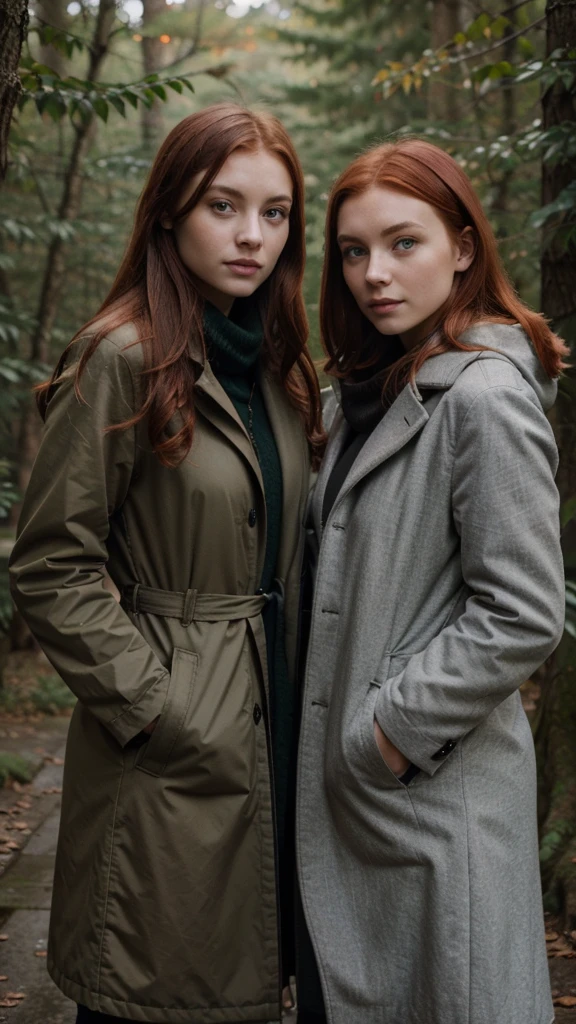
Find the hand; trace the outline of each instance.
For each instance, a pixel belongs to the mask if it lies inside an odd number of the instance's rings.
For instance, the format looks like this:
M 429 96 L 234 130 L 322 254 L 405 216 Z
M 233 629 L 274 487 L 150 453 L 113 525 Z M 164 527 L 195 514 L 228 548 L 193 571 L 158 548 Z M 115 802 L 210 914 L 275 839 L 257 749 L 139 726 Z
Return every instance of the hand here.
M 151 735 L 153 732 L 156 726 L 160 716 L 157 716 L 156 718 L 141 730 L 144 733 Z
M 403 775 L 409 767 L 411 762 L 398 750 L 386 736 L 375 717 L 374 722 L 374 735 L 381 755 L 383 759 L 392 772 L 398 776 Z

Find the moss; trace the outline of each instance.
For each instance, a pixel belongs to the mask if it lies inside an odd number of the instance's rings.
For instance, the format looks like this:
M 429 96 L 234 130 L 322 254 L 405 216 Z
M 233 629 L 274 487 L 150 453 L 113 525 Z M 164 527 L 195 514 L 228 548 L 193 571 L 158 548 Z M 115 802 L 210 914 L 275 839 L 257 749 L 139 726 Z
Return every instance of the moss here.
M 34 767 L 32 763 L 18 755 L 0 752 L 0 786 L 3 786 L 8 780 L 12 780 L 22 783 L 27 783 L 31 781 L 34 775 Z

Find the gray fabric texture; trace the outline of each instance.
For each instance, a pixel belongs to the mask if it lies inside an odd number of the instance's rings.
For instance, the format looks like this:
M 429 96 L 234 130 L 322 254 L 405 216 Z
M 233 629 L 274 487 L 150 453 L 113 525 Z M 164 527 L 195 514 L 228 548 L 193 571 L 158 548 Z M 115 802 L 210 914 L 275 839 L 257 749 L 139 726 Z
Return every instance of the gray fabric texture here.
M 520 326 L 484 325 L 468 331 L 462 340 L 497 351 L 446 353 L 426 361 L 414 387 L 407 384 L 361 450 L 321 530 L 324 488 L 349 430 L 333 398 L 324 405 L 332 422 L 328 449 L 310 507 L 319 546 L 300 745 L 297 851 L 303 906 L 317 958 L 329 1024 L 549 1024 L 553 1018 L 544 941 L 536 825 L 536 779 L 533 741 L 518 688 L 555 648 L 563 630 L 564 603 L 554 436 L 545 414 L 554 401 L 557 386 L 545 376 Z M 405 786 L 386 765 L 374 740 L 374 716 L 387 736 L 421 772 Z M 421 400 L 427 388 L 438 392 L 426 406 Z

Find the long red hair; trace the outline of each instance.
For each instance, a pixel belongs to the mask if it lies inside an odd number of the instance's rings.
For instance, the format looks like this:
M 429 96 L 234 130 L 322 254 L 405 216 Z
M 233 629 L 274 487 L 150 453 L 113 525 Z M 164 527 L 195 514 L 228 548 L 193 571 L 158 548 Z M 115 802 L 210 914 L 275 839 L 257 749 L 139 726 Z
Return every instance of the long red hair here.
M 81 375 L 98 344 L 112 330 L 127 323 L 135 324 L 144 354 L 144 389 L 142 405 L 133 418 L 109 429 L 123 429 L 147 417 L 150 443 L 164 465 L 175 466 L 186 456 L 192 445 L 195 421 L 194 386 L 206 354 L 203 332 L 204 301 L 177 251 L 173 232 L 162 227 L 161 220 L 175 221 L 186 217 L 208 188 L 228 157 L 237 149 L 253 151 L 260 147 L 282 159 L 292 179 L 293 195 L 288 239 L 272 274 L 259 290 L 264 327 L 263 360 L 284 387 L 291 401 L 303 417 L 313 464 L 317 465 L 324 446 L 318 379 L 306 345 L 308 329 L 301 288 L 305 261 L 303 172 L 292 142 L 280 122 L 272 115 L 255 113 L 231 103 L 221 103 L 186 117 L 170 132 L 160 148 L 138 204 L 131 238 L 111 290 L 95 316 L 84 325 L 69 345 L 49 381 L 38 388 L 37 403 L 44 417 L 52 388 L 61 374 L 71 345 L 82 336 L 91 335 L 76 369 L 75 386 L 79 398 Z M 204 170 L 204 177 L 186 203 L 180 207 L 181 198 L 192 177 Z M 181 417 L 181 428 L 173 434 L 167 429 L 177 410 Z M 195 350 L 198 361 L 189 358 Z
M 419 369 L 428 358 L 451 349 L 468 350 L 473 348 L 460 340 L 466 329 L 481 322 L 520 324 L 531 340 L 545 372 L 552 378 L 557 377 L 565 365 L 562 358 L 570 353 L 560 338 L 554 335 L 543 316 L 528 309 L 515 292 L 501 263 L 494 234 L 478 197 L 465 173 L 451 156 L 431 143 L 415 138 L 407 138 L 376 146 L 353 161 L 335 182 L 329 199 L 326 226 L 326 249 L 321 291 L 320 312 L 322 339 L 328 358 L 325 371 L 337 377 L 347 377 L 361 365 L 368 365 L 377 359 L 377 352 L 367 350 L 367 339 L 374 329 L 361 312 L 344 279 L 341 254 L 337 242 L 338 215 L 344 201 L 373 187 L 384 187 L 413 196 L 433 206 L 442 218 L 454 240 L 468 226 L 473 228 L 476 244 L 475 257 L 469 269 L 458 275 L 457 287 L 446 309 L 439 311 L 440 332 L 395 363 L 384 386 L 391 398 L 410 379 L 413 383 Z

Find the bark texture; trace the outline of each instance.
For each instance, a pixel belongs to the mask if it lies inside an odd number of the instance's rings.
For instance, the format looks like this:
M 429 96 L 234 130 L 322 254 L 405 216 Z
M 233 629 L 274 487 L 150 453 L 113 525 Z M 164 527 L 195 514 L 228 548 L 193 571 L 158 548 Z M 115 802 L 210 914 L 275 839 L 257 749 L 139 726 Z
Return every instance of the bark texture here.
M 150 151 L 156 148 L 163 134 L 164 128 L 164 120 L 161 100 L 157 98 L 150 109 L 142 105 L 141 121 L 143 146 Z M 144 36 L 142 43 L 143 68 L 145 76 L 161 71 L 166 62 L 166 54 L 167 46 L 161 42 L 157 36 Z M 167 10 L 166 0 L 143 0 L 143 16 L 142 20 L 144 31 L 162 14 Z
M 576 644 L 566 633 L 564 640 L 544 670 L 541 704 L 535 735 L 540 768 L 541 790 L 542 864 L 545 895 L 549 907 L 563 916 L 565 926 L 572 930 L 576 926 Z M 546 240 L 541 262 L 542 280 L 542 310 L 553 324 L 576 349 L 576 247 L 573 243 L 566 248 L 556 236 Z M 561 384 L 553 421 L 560 453 L 560 466 L 557 479 L 562 502 L 566 501 L 576 494 L 576 377 L 572 369 Z M 547 54 L 559 49 L 576 48 L 576 0 L 547 0 Z M 558 82 L 542 94 L 543 128 L 571 121 L 576 132 L 576 91 Z M 543 164 L 542 183 L 542 204 L 551 203 L 575 177 L 575 167 L 568 162 L 554 166 Z M 564 529 L 563 540 L 567 566 L 574 565 L 576 544 L 574 523 Z
M 13 111 L 21 90 L 18 69 L 23 42 L 26 37 L 28 22 L 28 0 L 1 0 L 0 5 L 0 181 L 5 177 L 7 162 L 7 142 Z
M 432 9 L 431 34 L 431 47 L 435 50 L 439 50 L 451 41 L 456 33 L 461 30 L 463 22 L 462 0 L 433 0 Z M 428 96 L 428 118 L 433 121 L 457 121 L 459 117 L 458 89 L 450 82 L 449 77 L 443 79 L 435 75 L 430 82 Z

